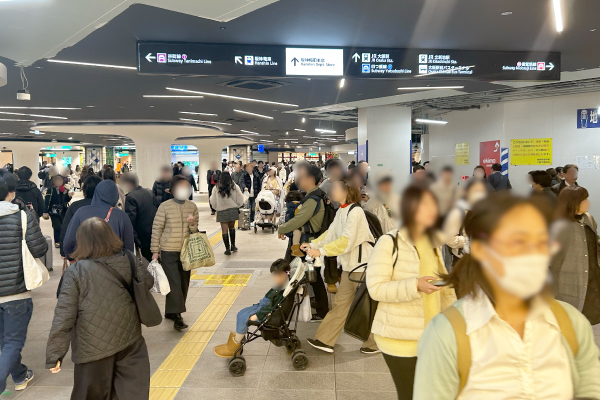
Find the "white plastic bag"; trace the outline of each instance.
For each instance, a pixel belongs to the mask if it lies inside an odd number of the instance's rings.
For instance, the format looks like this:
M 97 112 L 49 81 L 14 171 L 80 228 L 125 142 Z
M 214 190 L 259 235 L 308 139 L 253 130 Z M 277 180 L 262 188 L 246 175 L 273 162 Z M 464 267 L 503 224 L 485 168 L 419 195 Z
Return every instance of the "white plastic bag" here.
M 39 287 L 50 278 L 48 271 L 44 264 L 38 259 L 34 258 L 29 249 L 26 242 L 27 220 L 27 215 L 25 211 L 21 211 L 21 219 L 23 236 L 21 245 L 22 249 L 22 258 L 24 275 L 24 279 L 27 290 L 35 289 Z
M 299 322 L 309 322 L 312 318 L 312 311 L 310 303 L 310 298 L 308 293 L 303 293 L 303 287 L 300 287 L 296 295 L 297 300 L 302 302 L 300 303 L 298 319 Z
M 154 280 L 154 286 L 149 290 L 152 292 L 166 296 L 170 291 L 170 286 L 168 280 L 160 263 L 156 260 L 152 260 L 148 265 L 147 269 L 149 273 L 153 276 Z

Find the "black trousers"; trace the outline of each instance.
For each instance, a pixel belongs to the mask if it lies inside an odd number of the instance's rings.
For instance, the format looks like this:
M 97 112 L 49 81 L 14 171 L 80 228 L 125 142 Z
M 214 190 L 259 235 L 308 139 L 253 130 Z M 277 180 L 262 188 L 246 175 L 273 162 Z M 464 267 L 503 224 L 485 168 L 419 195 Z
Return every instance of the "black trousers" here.
M 339 273 L 337 263 L 337 257 L 324 257 L 324 275 L 326 284 L 337 284 L 339 281 Z
M 208 184 L 208 195 L 210 200 L 211 194 L 212 196 L 212 192 L 213 188 L 217 185 Z M 212 212 L 214 212 L 216 211 L 210 203 L 210 201 L 209 200 L 209 205 Z
M 250 219 L 251 223 L 253 223 L 255 218 L 255 209 L 256 201 L 255 203 L 256 197 L 249 197 L 248 201 L 248 205 L 250 209 Z
M 413 400 L 413 391 L 414 381 L 417 359 L 417 357 L 397 357 L 383 353 L 383 356 L 389 368 L 397 390 L 399 400 Z
M 185 305 L 190 282 L 191 272 L 183 270 L 180 258 L 180 252 L 175 252 L 161 251 L 161 264 L 169 282 L 170 290 L 166 297 L 165 312 L 167 314 L 179 314 L 186 311 Z
M 60 234 L 62 226 L 62 219 L 63 221 L 62 215 L 50 215 L 51 222 L 52 222 L 54 241 L 56 243 L 60 243 Z
M 142 336 L 138 341 L 125 349 L 113 355 L 103 359 L 87 363 L 75 364 L 74 369 L 74 385 L 70 400 L 148 400 L 149 396 L 150 372 L 150 366 L 148 352 L 144 338 Z

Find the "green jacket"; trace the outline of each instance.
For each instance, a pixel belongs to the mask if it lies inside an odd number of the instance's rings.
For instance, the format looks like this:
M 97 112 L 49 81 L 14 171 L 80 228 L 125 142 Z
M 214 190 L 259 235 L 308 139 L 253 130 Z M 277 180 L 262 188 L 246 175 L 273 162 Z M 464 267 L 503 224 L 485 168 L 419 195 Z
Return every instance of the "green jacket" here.
M 283 298 L 284 289 L 281 290 L 271 289 L 264 295 L 271 300 L 269 304 L 259 310 L 256 314 L 257 318 L 261 321 L 265 319 L 267 315 L 276 309 L 278 304 Z
M 312 232 L 318 233 L 320 231 L 325 212 L 325 208 L 322 200 L 319 200 L 320 206 L 319 211 L 313 216 L 314 212 L 317 206 L 317 202 L 312 198 L 305 201 L 302 205 L 298 207 L 296 214 L 293 218 L 279 226 L 278 231 L 279 235 L 290 233 L 301 228 L 309 221 L 310 221 Z M 310 196 L 311 193 L 320 188 L 316 187 L 307 193 L 306 197 Z
M 457 342 L 452 326 L 444 314 L 438 314 L 428 325 L 419 341 L 418 356 L 413 396 L 414 400 L 432 399 L 439 400 L 453 400 L 457 398 L 459 387 L 459 377 L 457 367 Z M 593 331 L 587 319 L 574 307 L 564 302 L 560 302 L 569 316 L 577 337 L 579 348 L 575 357 L 563 336 L 562 340 L 570 361 L 571 377 L 574 389 L 574 398 L 600 398 L 600 369 L 599 350 L 595 343 Z M 462 300 L 458 300 L 454 306 L 462 313 Z

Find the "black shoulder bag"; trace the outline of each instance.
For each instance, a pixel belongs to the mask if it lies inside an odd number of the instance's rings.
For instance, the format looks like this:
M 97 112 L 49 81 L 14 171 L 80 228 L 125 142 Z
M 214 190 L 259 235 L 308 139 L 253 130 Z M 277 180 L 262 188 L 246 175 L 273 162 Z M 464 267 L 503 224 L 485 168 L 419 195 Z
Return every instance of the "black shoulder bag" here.
M 106 264 L 102 263 L 106 268 L 121 284 L 128 292 L 135 303 L 139 318 L 141 323 L 148 327 L 158 326 L 162 321 L 162 315 L 158 306 L 152 294 L 145 286 L 144 282 L 139 280 L 136 271 L 136 264 L 133 255 L 127 249 L 125 252 L 129 259 L 132 277 L 132 286 L 128 285 L 124 278 L 114 269 Z

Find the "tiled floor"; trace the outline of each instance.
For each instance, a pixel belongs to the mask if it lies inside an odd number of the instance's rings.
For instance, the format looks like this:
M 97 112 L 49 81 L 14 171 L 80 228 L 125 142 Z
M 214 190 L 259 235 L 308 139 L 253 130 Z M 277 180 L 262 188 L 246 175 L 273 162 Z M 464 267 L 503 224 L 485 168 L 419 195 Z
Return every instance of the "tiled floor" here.
M 318 325 L 301 322 L 298 333 L 309 359 L 309 368 L 305 371 L 295 371 L 285 350 L 262 340 L 250 343 L 244 352 L 248 367 L 244 377 L 234 378 L 228 373 L 227 360 L 216 357 L 213 353 L 213 347 L 226 341 L 230 331 L 234 328 L 236 313 L 242 308 L 259 300 L 271 286 L 268 270 L 263 266 L 284 255 L 286 242 L 278 240 L 275 234 L 259 231 L 257 235 L 253 231 L 237 232 L 239 252 L 227 258 L 223 253 L 223 245 L 219 244 L 215 251 L 217 265 L 199 273 L 252 274 L 251 278 L 242 290 L 180 388 L 174 398 L 181 400 L 202 398 L 204 400 L 238 398 L 262 400 L 274 398 L 328 400 L 332 399 L 357 400 L 375 395 L 384 400 L 397 398 L 392 380 L 381 355 L 366 356 L 359 353 L 360 342 L 342 334 L 339 339 L 334 356 L 312 349 L 304 340 L 314 334 Z M 35 400 L 69 399 L 73 380 L 73 365 L 68 355 L 59 374 L 51 374 L 45 367 L 45 348 L 56 302 L 56 291 L 62 263 L 57 251 L 54 251 L 54 271 L 49 282 L 33 292 L 34 310 L 23 355 L 23 362 L 34 370 L 36 376 L 32 385 L 22 392 L 15 393 L 13 383 L 9 380 L 7 388 L 12 394 L 2 399 Z M 143 329 L 150 356 L 151 372 L 154 373 L 186 333 L 174 331 L 169 320 L 157 327 Z M 192 281 L 184 317 L 190 327 L 220 291 L 221 287 L 202 287 L 202 281 Z M 200 227 L 209 234 L 218 231 L 219 226 L 209 212 L 205 197 L 198 197 L 201 218 Z M 42 229 L 46 235 L 51 235 L 50 223 L 42 220 Z M 158 298 L 159 306 L 164 307 L 164 299 Z

